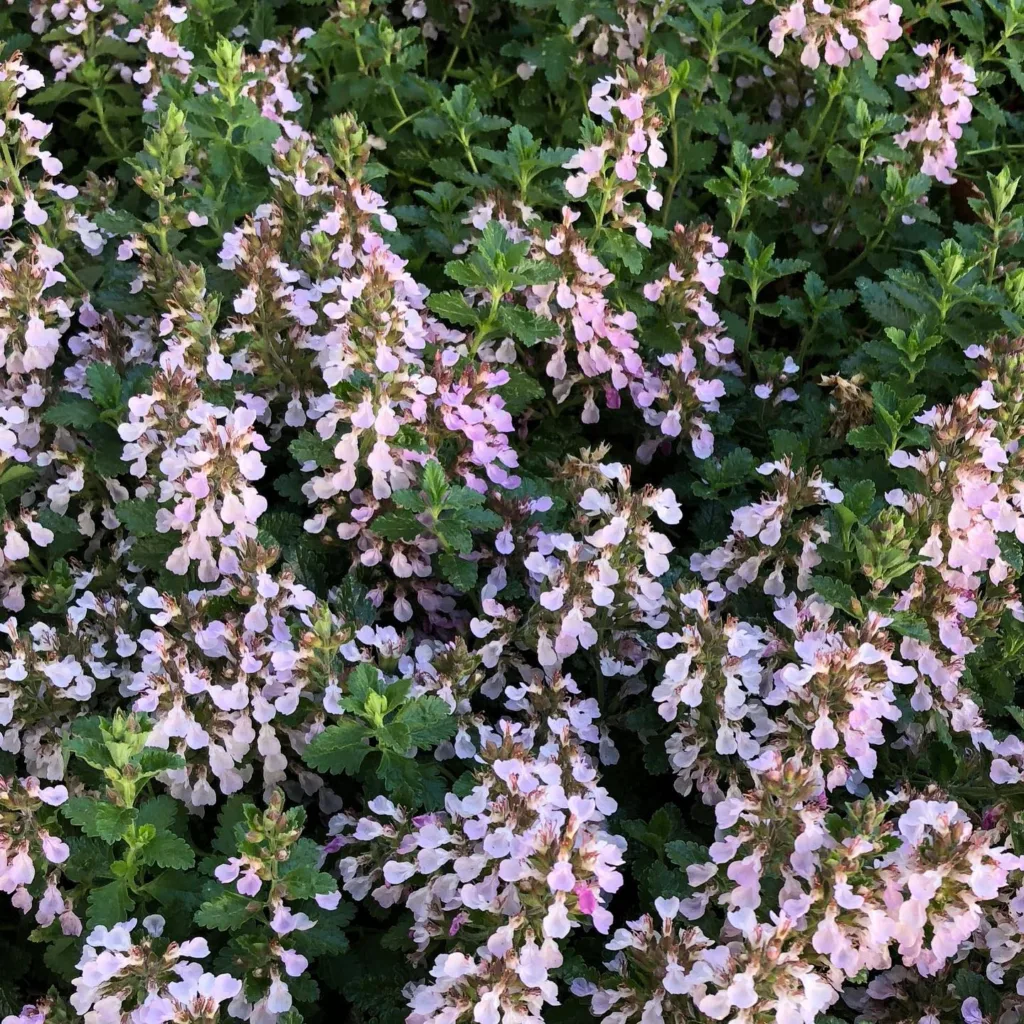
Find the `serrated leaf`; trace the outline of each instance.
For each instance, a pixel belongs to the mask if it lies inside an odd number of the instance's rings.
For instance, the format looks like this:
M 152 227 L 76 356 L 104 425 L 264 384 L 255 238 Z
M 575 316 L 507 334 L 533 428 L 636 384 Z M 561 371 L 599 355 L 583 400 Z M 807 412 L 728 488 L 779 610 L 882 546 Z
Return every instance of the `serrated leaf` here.
M 416 517 L 416 513 L 407 509 L 401 509 L 397 511 L 383 514 L 376 517 L 372 520 L 372 530 L 383 538 L 390 541 L 413 541 L 426 531 Z
M 120 502 L 115 506 L 115 513 L 119 521 L 133 534 L 137 537 L 144 537 L 152 535 L 157 531 L 155 525 L 158 506 L 156 500 L 152 498 L 146 499 L 131 499 Z
M 195 923 L 203 928 L 210 928 L 218 931 L 233 932 L 262 910 L 262 902 L 252 901 L 234 890 L 222 887 L 218 884 L 216 888 L 209 887 L 210 897 L 202 903 L 195 915 Z
M 509 381 L 495 389 L 497 394 L 502 398 L 505 403 L 506 411 L 513 416 L 519 415 L 529 408 L 533 402 L 544 398 L 546 393 L 543 387 L 530 375 L 517 367 L 508 367 Z
M 337 461 L 331 444 L 326 442 L 313 432 L 305 431 L 288 445 L 288 449 L 292 456 L 301 464 L 313 462 L 320 468 L 327 468 L 334 465 Z
M 154 775 L 167 771 L 177 770 L 185 767 L 185 761 L 182 756 L 171 751 L 153 747 L 147 747 L 132 757 L 132 762 L 141 775 Z
M 184 839 L 166 831 L 157 835 L 143 847 L 140 856 L 142 862 L 146 864 L 152 864 L 165 869 L 174 869 L 185 870 L 193 867 L 195 863 L 195 854 L 188 842 Z
M 35 465 L 9 462 L 0 471 L 0 497 L 10 500 L 27 490 L 39 475 L 39 471 Z
M 908 612 L 889 612 L 885 614 L 891 621 L 891 628 L 902 636 L 906 636 L 927 644 L 932 642 L 931 632 L 925 620 Z
M 88 366 L 86 372 L 86 379 L 92 395 L 93 400 L 101 409 L 116 409 L 120 404 L 122 385 L 120 376 L 114 367 L 107 364 L 95 362 Z
M 830 577 L 820 576 L 814 576 L 811 581 L 813 590 L 828 603 L 847 612 L 858 618 L 861 605 L 853 588 L 844 582 Z
M 545 318 L 522 307 L 505 304 L 498 309 L 498 322 L 501 328 L 511 334 L 526 347 L 530 347 L 544 340 L 557 337 L 560 332 L 558 325 L 551 319 Z
M 159 834 L 166 831 L 177 832 L 181 830 L 183 819 L 183 804 L 164 793 L 151 797 L 140 804 L 137 810 L 137 825 L 142 826 L 148 824 L 153 825 Z
M 445 291 L 431 294 L 427 300 L 428 307 L 437 315 L 450 322 L 464 326 L 474 326 L 479 322 L 480 318 L 476 310 L 469 306 L 462 294 L 454 291 Z
M 847 442 L 860 450 L 873 451 L 871 450 L 888 451 L 889 442 L 875 425 L 867 425 L 851 429 L 847 435 Z
M 128 919 L 135 906 L 134 900 L 124 879 L 116 879 L 107 884 L 90 889 L 88 900 L 88 923 L 90 927 L 101 925 L 109 928 Z
M 95 405 L 88 400 L 80 397 L 64 397 L 60 402 L 45 411 L 42 418 L 45 422 L 54 426 L 74 427 L 82 430 L 86 430 L 98 423 L 98 411 Z
M 703 864 L 709 859 L 707 849 L 696 842 L 685 840 L 676 840 L 666 843 L 665 848 L 665 854 L 672 863 L 682 868 L 695 864 Z
M 447 785 L 436 762 L 419 762 L 392 751 L 383 750 L 377 773 L 387 792 L 399 802 L 434 808 L 442 805 Z
M 82 829 L 85 834 L 112 844 L 120 840 L 135 819 L 135 812 L 131 809 L 120 807 L 104 801 L 87 797 L 77 797 L 69 800 L 59 809 L 72 823 Z
M 444 552 L 439 557 L 439 567 L 445 579 L 463 593 L 471 592 L 476 586 L 478 577 L 478 568 L 475 562 L 469 561 L 449 552 Z
M 367 733 L 363 724 L 354 720 L 344 719 L 339 723 L 329 726 L 312 740 L 303 753 L 303 761 L 315 770 L 336 774 L 344 773 L 353 774 L 357 772 L 371 749 L 365 742 Z
M 438 697 L 427 695 L 405 704 L 398 713 L 397 720 L 409 730 L 409 743 L 420 748 L 435 746 L 454 735 L 458 725 L 457 720 L 447 703 Z
M 449 489 L 448 482 L 443 469 L 435 458 L 426 463 L 423 474 L 422 483 L 423 489 L 426 493 L 431 504 L 436 507 L 441 506 Z

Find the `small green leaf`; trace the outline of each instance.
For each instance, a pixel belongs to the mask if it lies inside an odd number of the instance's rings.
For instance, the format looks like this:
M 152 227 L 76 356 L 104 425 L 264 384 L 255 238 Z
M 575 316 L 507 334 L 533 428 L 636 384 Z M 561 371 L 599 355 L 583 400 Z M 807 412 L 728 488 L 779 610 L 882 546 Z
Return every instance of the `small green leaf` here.
M 82 430 L 86 430 L 98 423 L 98 412 L 95 405 L 86 399 L 79 397 L 64 397 L 59 403 L 46 410 L 42 417 L 45 422 L 54 426 L 74 427 Z
M 102 925 L 108 928 L 128 919 L 135 905 L 126 880 L 119 878 L 104 885 L 90 889 L 88 900 L 88 922 L 91 927 Z
M 416 513 L 407 509 L 401 509 L 397 511 L 377 516 L 372 521 L 372 530 L 387 541 L 412 541 L 424 533 L 425 529 L 416 517 Z
M 860 618 L 861 605 L 853 588 L 844 582 L 833 578 L 814 576 L 812 580 L 812 585 L 815 592 L 828 603 L 845 611 L 855 618 Z
M 332 445 L 320 438 L 317 434 L 307 431 L 301 434 L 289 444 L 288 449 L 292 456 L 301 464 L 312 462 L 320 468 L 328 468 L 337 462 Z
M 146 499 L 131 499 L 120 502 L 115 506 L 115 513 L 119 521 L 133 534 L 137 537 L 150 536 L 156 532 L 156 517 L 158 506 L 154 498 Z
M 122 385 L 120 375 L 112 366 L 102 363 L 92 363 L 87 367 L 86 377 L 94 402 L 103 409 L 116 409 L 120 404 Z
M 262 910 L 262 902 L 252 901 L 231 889 L 226 889 L 217 884 L 216 889 L 210 888 L 211 897 L 202 903 L 195 915 L 195 923 L 203 928 L 209 928 L 219 931 L 234 932 Z
M 478 576 L 478 568 L 475 562 L 469 561 L 449 552 L 444 552 L 439 557 L 439 567 L 445 579 L 463 593 L 471 592 L 476 587 Z
M 165 869 L 178 869 L 185 870 L 193 867 L 195 863 L 195 854 L 188 842 L 184 839 L 169 832 L 159 834 L 142 848 L 140 856 L 143 863 L 152 864 Z
M 396 719 L 409 729 L 409 742 L 416 747 L 433 747 L 454 735 L 457 728 L 457 720 L 447 703 L 440 698 L 428 695 L 405 704 Z
M 666 855 L 671 862 L 681 868 L 696 864 L 703 864 L 709 859 L 707 849 L 699 844 L 688 840 L 676 840 L 666 843 L 665 848 Z
M 88 797 L 75 797 L 61 806 L 61 812 L 75 825 L 82 829 L 86 835 L 103 840 L 110 844 L 120 841 L 135 819 L 135 812 L 131 809 L 120 807 L 108 802 Z
M 427 300 L 427 304 L 431 311 L 449 322 L 465 326 L 474 326 L 479 322 L 480 317 L 477 311 L 470 307 L 461 293 L 453 291 L 432 293 Z
M 367 732 L 365 726 L 360 722 L 346 718 L 336 724 L 329 726 L 306 747 L 303 756 L 304 761 L 315 770 L 337 774 L 341 773 L 354 774 L 359 770 L 364 760 L 371 749 L 366 743 Z
M 443 469 L 436 460 L 430 460 L 424 468 L 422 484 L 430 502 L 435 507 L 441 507 L 444 503 L 445 497 L 448 491 L 448 483 Z
M 511 334 L 526 347 L 530 347 L 544 340 L 558 337 L 560 330 L 556 322 L 532 312 L 522 307 L 503 304 L 498 308 L 498 323 L 502 329 Z

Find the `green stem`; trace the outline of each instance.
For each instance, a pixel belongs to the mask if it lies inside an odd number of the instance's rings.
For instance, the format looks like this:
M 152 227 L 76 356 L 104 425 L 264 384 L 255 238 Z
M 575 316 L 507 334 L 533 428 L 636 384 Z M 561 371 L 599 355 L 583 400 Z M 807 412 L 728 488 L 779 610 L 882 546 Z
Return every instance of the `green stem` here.
M 425 110 L 419 110 L 405 116 L 388 130 L 388 135 L 392 134 L 402 127 L 422 114 Z
M 809 329 L 805 333 L 802 338 L 799 346 L 796 361 L 801 373 L 803 373 L 806 356 L 810 346 L 810 342 L 816 332 L 819 320 L 819 316 L 815 315 L 812 319 Z
M 752 292 L 750 299 L 750 307 L 747 322 L 747 327 L 743 355 L 743 366 L 745 375 L 749 375 L 750 365 L 750 353 L 752 345 L 753 326 L 754 324 L 757 306 L 757 296 L 756 292 Z
M 408 118 L 401 102 L 394 87 L 390 84 L 388 88 L 392 99 L 403 121 L 398 123 L 404 123 Z
M 478 168 L 470 148 L 469 143 L 465 136 L 464 132 L 460 130 L 459 137 L 464 149 L 469 163 L 473 172 L 478 174 Z
M 448 76 L 452 69 L 461 47 L 465 40 L 474 17 L 474 8 L 470 6 L 470 10 L 460 35 L 444 69 L 441 79 L 442 82 L 446 81 Z
M 830 111 L 836 97 L 841 89 L 842 83 L 844 79 L 844 74 L 841 68 L 834 80 L 829 85 L 827 102 L 822 112 L 814 126 L 808 140 L 808 147 L 813 143 L 817 135 Z
M 671 128 L 672 166 L 669 178 L 669 183 L 663 200 L 662 227 L 667 226 L 670 208 L 675 189 L 681 176 L 680 163 L 680 151 L 678 127 L 678 121 L 676 115 L 676 110 L 679 96 L 679 92 L 672 92 L 671 97 L 670 112 Z
M 97 90 L 94 97 L 94 102 L 98 121 L 104 136 L 110 144 L 118 160 L 124 156 L 124 150 L 121 144 L 116 141 L 113 136 L 108 123 L 102 97 L 102 90 Z
M 468 353 L 470 359 L 474 359 L 479 349 L 488 336 L 497 318 L 497 313 L 501 298 L 500 294 L 492 295 L 490 309 L 488 315 L 475 334 L 473 342 Z
M 861 263 L 885 236 L 891 216 L 887 216 L 882 229 L 871 239 L 860 253 L 840 272 L 840 276 L 844 276 Z

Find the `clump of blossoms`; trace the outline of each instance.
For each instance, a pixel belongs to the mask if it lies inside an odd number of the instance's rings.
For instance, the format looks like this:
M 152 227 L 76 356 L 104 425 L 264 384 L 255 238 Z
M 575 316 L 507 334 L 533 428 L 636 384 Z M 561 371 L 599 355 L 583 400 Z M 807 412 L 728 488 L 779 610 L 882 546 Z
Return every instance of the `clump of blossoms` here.
M 626 203 L 626 196 L 642 188 L 645 192 L 645 203 L 652 211 L 662 208 L 662 196 L 655 185 L 653 172 L 666 165 L 667 155 L 659 135 L 664 122 L 649 102 L 665 90 L 667 83 L 667 72 L 663 61 L 640 58 L 634 66 L 625 66 L 615 76 L 600 79 L 592 89 L 587 107 L 601 120 L 587 142 L 564 166 L 575 172 L 566 181 L 565 187 L 570 196 L 579 199 L 594 191 L 600 198 L 599 225 L 606 216 L 634 229 L 639 244 L 650 247 L 652 233 L 643 221 L 642 206 Z
M 856 0 L 852 3 L 840 5 L 814 0 L 809 4 L 799 0 L 781 10 L 771 21 L 769 50 L 778 57 L 782 53 L 788 36 L 804 44 L 799 63 L 812 70 L 819 68 L 823 53 L 826 65 L 844 68 L 863 56 L 864 49 L 876 60 L 880 60 L 887 52 L 891 44 L 903 36 L 900 21 L 902 7 L 885 0 Z
M 360 899 L 370 893 L 381 906 L 406 905 L 415 918 L 409 933 L 421 954 L 445 940 L 468 944 L 469 954 L 459 951 L 438 955 L 431 971 L 432 981 L 417 988 L 409 998 L 415 1019 L 436 1020 L 469 997 L 484 1020 L 496 1020 L 524 1004 L 537 1016 L 545 1003 L 558 1003 L 548 972 L 564 962 L 559 944 L 584 922 L 606 934 L 613 919 L 603 903 L 621 886 L 622 842 L 604 831 L 603 824 L 616 805 L 598 783 L 595 762 L 572 733 L 580 711 L 570 699 L 566 716 L 540 723 L 499 722 L 497 728 L 479 727 L 473 789 L 466 797 L 447 796 L 444 812 L 412 816 L 383 797 L 371 802 L 366 816 L 338 815 L 331 824 L 337 836 L 327 847 L 342 852 L 339 868 L 345 890 Z
M 0 879 L 3 1024 L 315 1024 L 326 1015 L 391 1024 L 691 1023 L 1016 1024 L 1024 1013 L 1024 731 L 1019 666 L 1024 645 L 1024 283 L 1019 164 L 1020 17 L 1014 5 L 908 7 L 877 0 L 700 5 L 652 0 L 504 5 L 332 0 L 246 6 L 9 0 L 0 11 L 0 371 Z
M 907 91 L 915 94 L 915 102 L 906 115 L 908 125 L 893 139 L 901 149 L 908 150 L 912 147 L 920 156 L 920 169 L 924 173 L 948 185 L 955 183 L 952 173 L 957 167 L 957 143 L 963 133 L 963 126 L 971 120 L 973 109 L 971 98 L 978 93 L 975 69 L 966 61 L 937 42 L 929 45 L 923 44 L 914 47 L 914 54 L 921 59 L 922 65 L 916 74 L 904 74 L 897 77 L 897 84 Z
M 200 962 L 210 954 L 205 938 L 194 938 L 179 944 L 161 939 L 166 921 L 159 915 L 151 915 L 143 920 L 139 933 L 132 936 L 139 923 L 135 917 L 108 928 L 99 925 L 86 938 L 70 1003 L 77 1013 L 90 1022 L 121 1019 L 122 1015 L 155 1020 L 216 1020 L 224 1008 L 222 1004 L 237 997 L 241 990 L 241 982 L 226 973 L 216 975 L 205 970 Z

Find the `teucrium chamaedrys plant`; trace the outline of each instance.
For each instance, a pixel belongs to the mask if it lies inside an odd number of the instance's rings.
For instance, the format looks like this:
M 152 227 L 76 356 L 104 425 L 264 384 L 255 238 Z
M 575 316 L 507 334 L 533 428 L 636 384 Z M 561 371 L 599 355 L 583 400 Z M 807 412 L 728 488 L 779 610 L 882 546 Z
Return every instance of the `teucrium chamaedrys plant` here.
M 771 0 L 303 0 L 297 3 L 12 0 L 0 9 L 0 670 L 0 1014 L 6 1024 L 350 1021 L 368 1024 L 680 1024 L 708 1020 L 747 1024 L 1015 1024 L 1024 1018 L 1024 642 L 1024 248 L 1017 154 L 1023 150 L 1024 10 L 1013 0 L 778 2 Z

